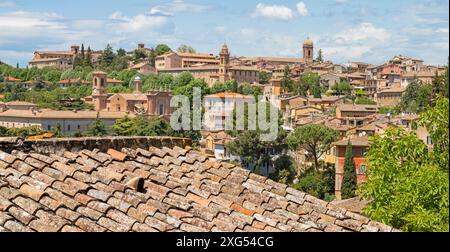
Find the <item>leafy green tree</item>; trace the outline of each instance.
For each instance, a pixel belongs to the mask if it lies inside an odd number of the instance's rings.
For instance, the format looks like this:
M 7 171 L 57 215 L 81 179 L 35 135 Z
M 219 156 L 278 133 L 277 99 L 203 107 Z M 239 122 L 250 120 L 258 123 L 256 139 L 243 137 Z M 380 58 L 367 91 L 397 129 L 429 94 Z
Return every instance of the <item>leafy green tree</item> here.
M 118 57 L 122 57 L 126 56 L 126 50 L 122 49 L 124 48 L 119 48 L 117 51 L 117 55 Z
M 294 82 L 294 86 L 293 90 L 296 95 L 304 96 L 304 97 L 308 96 L 308 90 L 310 90 L 310 87 L 308 83 L 302 81 L 301 77 L 300 79 Z
M 168 52 L 171 52 L 172 51 L 170 47 L 164 44 L 160 44 L 156 46 L 155 50 L 154 50 L 156 55 L 159 56 Z
M 176 50 L 180 53 L 196 53 L 196 51 L 193 47 L 186 45 L 182 45 Z
M 355 104 L 359 104 L 372 105 L 376 105 L 377 103 L 373 100 L 367 97 L 361 96 L 363 97 L 357 97 L 355 101 Z
M 112 128 L 117 136 L 132 136 L 133 134 L 133 132 L 134 120 L 128 116 L 126 116 L 124 117 L 116 120 L 116 122 Z
M 264 151 L 269 148 L 271 149 L 280 150 L 285 147 L 283 141 L 286 137 L 286 133 L 282 127 L 281 128 L 282 122 L 281 113 L 278 113 L 279 117 L 277 118 L 278 128 L 278 134 L 273 141 L 262 141 L 261 135 L 269 132 L 260 129 L 258 121 L 254 122 L 256 126 L 256 130 L 237 130 L 227 131 L 227 133 L 236 139 L 226 145 L 227 149 L 234 155 L 240 156 L 242 158 L 241 162 L 243 166 L 250 164 L 254 165 L 254 172 L 258 173 L 265 162 L 271 162 L 271 156 Z M 244 128 L 248 129 L 249 122 L 248 111 L 248 106 L 247 103 L 244 107 Z M 266 106 L 266 119 L 268 122 L 270 115 L 270 103 L 264 102 Z M 234 127 L 236 130 L 236 111 L 233 112 Z M 258 111 L 256 111 L 258 116 Z
M 91 123 L 88 128 L 84 135 L 89 136 L 94 136 L 101 137 L 106 136 L 108 135 L 108 131 L 107 127 L 103 121 L 99 119 L 97 119 Z
M 193 88 L 196 87 L 201 89 L 201 98 L 203 99 L 204 96 L 210 94 L 210 90 L 208 84 L 202 79 L 193 79 L 188 85 L 180 86 L 176 87 L 173 91 L 174 96 L 175 95 L 183 95 L 188 97 L 192 105 L 193 97 Z
M 141 50 L 138 49 L 133 52 L 133 61 L 136 63 L 143 59 L 147 58 L 148 56 L 145 51 Z
M 330 202 L 334 197 L 330 196 L 334 194 L 334 171 L 330 168 L 326 171 L 318 171 L 314 169 L 309 169 L 304 172 L 298 179 L 298 181 L 293 187 L 298 190 L 302 191 L 320 199 L 325 199 Z
M 343 179 L 341 187 L 341 195 L 342 199 L 346 199 L 355 197 L 356 194 L 357 184 L 356 170 L 354 161 L 353 156 L 353 147 L 350 140 L 349 139 L 346 149 L 344 165 L 344 172 Z
M 113 61 L 111 65 L 111 68 L 116 71 L 119 71 L 127 69 L 129 65 L 128 64 L 129 61 L 127 57 L 125 56 L 116 56 Z
M 44 79 L 50 82 L 54 83 L 59 81 L 61 77 L 62 71 L 54 69 L 49 71 L 44 75 Z
M 115 57 L 115 53 L 114 53 L 113 49 L 109 43 L 104 50 L 102 54 L 99 59 L 100 65 L 105 68 L 106 67 L 110 66 L 112 64 Z
M 438 75 L 437 71 L 436 74 L 433 78 L 432 83 L 432 89 L 433 97 L 435 98 L 438 96 L 443 96 L 447 98 L 448 98 L 449 90 L 449 82 L 448 75 L 449 77 L 448 67 L 448 63 L 446 67 L 445 66 L 445 71 L 442 75 Z
M 411 112 L 415 113 L 420 112 L 427 108 L 431 98 L 432 90 L 431 86 L 425 85 L 419 80 L 415 79 L 407 87 L 404 94 L 401 99 L 399 106 L 402 111 L 407 112 Z
M 440 167 L 448 172 L 449 166 L 449 129 L 448 125 L 449 121 L 449 98 L 437 98 L 436 104 L 434 108 L 430 108 L 421 114 L 421 120 L 420 124 L 426 127 L 431 137 L 433 144 L 433 150 L 431 154 L 435 163 Z
M 8 135 L 8 128 L 4 127 L 5 126 L 0 126 L 0 137 L 7 137 Z
M 246 95 L 250 95 L 254 96 L 255 100 L 258 100 L 258 96 L 261 95 L 262 95 L 262 91 L 260 88 L 251 86 L 249 83 L 242 83 L 242 84 L 238 86 L 236 91 L 241 94 Z M 233 92 L 233 90 L 229 90 L 232 92 Z
M 316 82 L 314 85 L 312 91 L 313 89 L 313 97 L 316 98 L 322 98 L 321 92 L 321 88 L 319 82 Z
M 9 128 L 6 133 L 5 136 L 14 137 L 20 137 L 25 139 L 29 137 L 30 136 L 38 135 L 44 133 L 44 132 L 40 127 L 36 126 L 30 126 L 32 127 L 13 128 Z
M 314 160 L 315 167 L 318 171 L 319 167 L 319 159 L 324 153 L 330 149 L 332 143 L 338 140 L 339 132 L 329 127 L 322 124 L 310 124 L 298 128 L 292 133 L 287 137 L 286 142 L 290 149 L 295 151 L 301 147 L 307 150 L 313 156 Z
M 349 82 L 347 80 L 343 79 L 341 81 L 333 86 L 332 85 L 332 90 L 338 95 L 350 95 L 353 89 Z
M 371 147 L 368 153 L 368 161 L 367 182 L 361 185 L 360 195 L 369 202 L 363 213 L 373 219 L 403 230 L 424 232 L 437 231 L 449 232 L 449 185 L 448 160 L 446 164 L 447 168 L 440 167 L 439 163 L 446 161 L 437 161 L 433 158 L 426 145 L 414 133 L 406 134 L 402 129 L 388 129 L 384 135 L 377 135 L 371 138 Z
M 60 123 L 57 123 L 56 127 L 53 128 L 52 131 L 54 133 L 55 137 L 60 137 L 62 136 L 62 132 L 61 125 Z
M 92 64 L 92 51 L 90 47 L 88 46 L 87 52 L 86 54 L 85 61 L 84 65 L 86 66 L 90 66 L 90 67 L 94 66 Z
M 188 85 L 194 80 L 194 78 L 191 72 L 185 71 L 175 77 L 173 80 L 174 87 L 180 87 Z
M 271 78 L 271 74 L 269 72 L 263 71 L 261 71 L 258 73 L 259 77 L 259 83 L 262 84 L 268 84 Z
M 291 157 L 287 155 L 283 155 L 274 161 L 274 163 L 275 173 L 270 176 L 271 178 L 280 183 L 287 184 L 291 184 L 294 179 L 296 174 L 296 170 L 295 163 L 292 157 Z

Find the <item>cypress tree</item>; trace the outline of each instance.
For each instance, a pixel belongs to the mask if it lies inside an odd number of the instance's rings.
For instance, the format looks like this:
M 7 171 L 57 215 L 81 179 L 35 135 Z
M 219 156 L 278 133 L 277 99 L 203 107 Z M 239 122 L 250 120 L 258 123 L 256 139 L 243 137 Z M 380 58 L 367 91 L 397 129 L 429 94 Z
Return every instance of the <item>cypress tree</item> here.
M 319 49 L 317 59 L 318 62 L 323 62 L 323 54 L 322 49 Z
M 82 44 L 81 47 L 81 55 L 83 62 L 85 59 L 85 53 L 84 44 Z
M 346 199 L 355 197 L 356 193 L 357 184 L 357 180 L 355 166 L 353 158 L 352 144 L 351 143 L 349 139 L 346 149 L 344 167 L 344 174 L 342 183 L 341 188 L 341 195 L 342 199 Z
M 89 45 L 88 47 L 86 56 L 84 60 L 84 65 L 87 66 L 92 66 L 92 51 Z

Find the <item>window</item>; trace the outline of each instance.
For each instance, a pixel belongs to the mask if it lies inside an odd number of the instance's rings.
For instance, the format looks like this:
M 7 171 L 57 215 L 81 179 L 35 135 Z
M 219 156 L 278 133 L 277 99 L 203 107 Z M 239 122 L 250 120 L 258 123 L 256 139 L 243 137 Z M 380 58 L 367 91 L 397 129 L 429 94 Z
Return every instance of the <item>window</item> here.
M 47 130 L 50 131 L 51 129 L 51 125 L 48 125 Z
M 81 128 L 81 126 L 79 125 L 77 125 L 77 129 L 80 130 Z
M 361 148 L 362 156 L 365 157 L 366 157 L 367 153 L 367 149 L 364 147 Z
M 361 174 L 366 174 L 367 168 L 365 164 L 361 164 L 359 167 L 359 169 L 358 173 Z
M 427 145 L 432 145 L 433 143 L 432 138 L 429 136 L 427 136 Z
M 162 104 L 159 104 L 159 115 L 163 115 L 164 113 L 164 104 L 160 103 Z
M 69 131 L 71 131 L 71 126 L 69 124 L 67 127 L 68 132 Z

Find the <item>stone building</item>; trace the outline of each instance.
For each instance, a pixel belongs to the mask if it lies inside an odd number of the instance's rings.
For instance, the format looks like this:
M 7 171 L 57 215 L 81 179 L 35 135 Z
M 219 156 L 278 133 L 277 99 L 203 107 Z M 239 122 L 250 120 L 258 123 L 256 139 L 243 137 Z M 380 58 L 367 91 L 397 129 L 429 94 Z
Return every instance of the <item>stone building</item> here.
M 93 73 L 93 95 L 83 98 L 86 103 L 94 105 L 96 111 L 119 112 L 124 112 L 149 116 L 161 116 L 168 120 L 169 120 L 172 112 L 170 105 L 170 101 L 172 96 L 170 91 L 163 90 L 157 91 L 151 91 L 147 93 L 142 93 L 142 81 L 138 76 L 134 80 L 134 93 L 126 93 L 108 94 L 106 91 L 106 84 L 107 82 L 106 73 L 101 71 L 97 71 Z
M 236 107 L 242 106 L 245 104 L 252 104 L 256 102 L 253 96 L 248 96 L 236 93 L 219 93 L 217 94 L 208 95 L 204 97 L 205 117 L 205 121 L 204 125 L 206 129 L 215 131 L 224 129 L 226 120 L 233 116 L 233 112 Z
M 349 140 L 348 139 L 342 140 L 337 142 L 333 144 L 334 147 L 333 152 L 335 152 L 336 157 L 335 172 L 335 195 L 337 200 L 341 200 L 341 190 L 344 173 L 345 155 L 348 142 L 349 141 L 352 143 L 353 158 L 355 165 L 355 172 L 357 176 L 357 184 L 359 185 L 367 180 L 366 172 L 367 172 L 366 156 L 369 146 L 369 141 L 367 136 L 360 137 L 356 137 Z
M 159 56 L 155 58 L 155 62 L 156 70 L 161 70 L 175 68 L 187 68 L 200 65 L 219 65 L 220 60 L 212 54 L 188 53 L 170 52 Z
M 304 41 L 303 46 L 303 59 L 305 63 L 309 64 L 313 63 L 314 59 L 313 60 L 314 54 L 314 45 L 312 40 L 308 38 Z
M 391 107 L 395 106 L 399 104 L 403 95 L 406 90 L 406 88 L 402 87 L 391 87 L 389 88 L 383 89 L 378 91 L 375 95 L 375 99 L 374 99 L 380 107 L 388 106 Z
M 378 113 L 378 105 L 367 105 L 345 104 L 341 104 L 336 107 L 336 118 L 340 120 L 343 125 L 362 126 L 367 119 L 368 116 L 374 115 Z
M 29 62 L 28 67 L 32 68 L 33 67 L 42 68 L 46 67 L 50 67 L 57 68 L 62 70 L 71 69 L 73 66 L 73 61 L 76 56 L 81 53 L 80 46 L 76 45 L 72 45 L 69 51 L 36 51 L 34 54 L 34 58 Z M 92 62 L 95 63 L 95 62 L 101 54 L 101 52 L 92 52 Z
M 170 74 L 174 76 L 184 72 L 190 72 L 196 79 L 203 79 L 211 86 L 216 82 L 224 82 L 228 80 L 235 80 L 240 83 L 246 82 L 251 84 L 259 82 L 259 70 L 254 66 L 238 66 L 230 64 L 230 52 L 227 45 L 225 43 L 221 50 L 219 59 L 217 63 L 208 63 L 197 65 L 190 65 L 180 66 L 179 60 L 183 60 L 180 57 L 174 54 L 167 55 L 163 63 L 159 63 L 157 62 L 157 67 L 158 73 Z M 158 70 L 158 64 L 160 65 Z M 164 64 L 164 67 L 161 66 Z

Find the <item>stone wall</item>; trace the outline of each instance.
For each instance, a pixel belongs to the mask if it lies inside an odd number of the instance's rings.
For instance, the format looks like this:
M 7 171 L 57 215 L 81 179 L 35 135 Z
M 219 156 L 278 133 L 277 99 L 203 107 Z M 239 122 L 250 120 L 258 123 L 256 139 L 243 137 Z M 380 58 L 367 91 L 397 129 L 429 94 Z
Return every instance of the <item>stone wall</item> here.
M 0 138 L 0 150 L 6 152 L 10 152 L 15 149 L 19 149 L 23 151 L 31 152 L 35 152 L 43 154 L 62 154 L 66 151 L 79 151 L 85 149 L 91 150 L 98 149 L 103 152 L 107 152 L 109 148 L 120 150 L 123 148 L 138 148 L 147 149 L 152 146 L 160 148 L 165 147 L 172 148 L 176 146 L 183 148 L 192 144 L 192 140 L 187 138 L 161 137 L 91 137 L 87 138 L 62 138 L 33 140 L 23 140 L 19 138 Z

